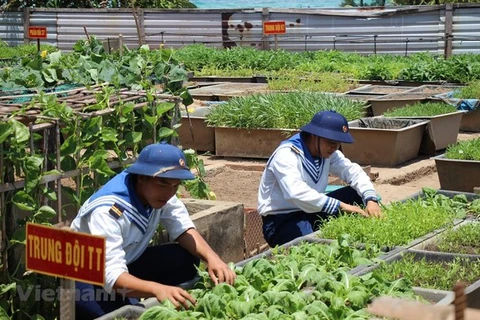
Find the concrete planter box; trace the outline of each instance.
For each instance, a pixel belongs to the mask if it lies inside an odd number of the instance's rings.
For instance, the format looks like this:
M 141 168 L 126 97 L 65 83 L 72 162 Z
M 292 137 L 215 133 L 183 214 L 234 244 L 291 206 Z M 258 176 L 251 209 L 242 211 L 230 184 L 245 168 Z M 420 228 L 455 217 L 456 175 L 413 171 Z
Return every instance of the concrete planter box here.
M 253 129 L 222 127 L 215 127 L 215 151 L 217 156 L 251 158 L 257 158 L 268 159 L 281 142 L 299 132 L 298 130 L 288 129 Z
M 231 262 L 241 261 L 244 256 L 244 211 L 243 204 L 230 202 L 192 199 L 181 199 L 191 214 L 191 218 L 200 233 L 212 248 L 224 261 Z
M 480 161 L 450 159 L 446 159 L 444 154 L 432 158 L 435 160 L 435 161 L 441 189 L 458 191 L 469 192 L 473 192 L 475 187 L 480 187 Z
M 184 149 L 192 148 L 193 150 L 207 152 L 205 151 L 215 152 L 215 133 L 213 128 L 208 126 L 205 121 L 206 117 L 210 110 L 210 107 L 202 107 L 194 110 L 190 115 L 190 122 L 187 115 L 182 111 L 181 125 L 178 129 L 177 132 L 179 136 L 180 143 Z M 192 131 L 190 128 L 190 123 L 191 121 Z M 193 132 L 193 138 L 191 137 Z
M 460 130 L 462 131 L 475 132 L 480 132 L 480 107 L 477 107 L 474 111 L 470 112 L 464 114 L 460 125 Z
M 181 198 L 180 200 L 185 204 L 190 216 L 198 231 L 212 248 L 224 261 L 231 262 L 241 261 L 244 257 L 244 211 L 243 204 L 231 202 Z M 168 236 L 165 230 L 162 235 L 160 233 L 156 239 L 156 243 L 163 243 L 171 241 Z
M 369 100 L 373 114 L 374 116 L 378 116 L 383 115 L 386 111 L 390 109 L 402 107 L 408 105 L 412 105 L 416 103 L 421 102 L 427 101 L 429 94 L 419 93 L 401 93 L 399 94 L 391 94 L 383 96 L 373 99 Z
M 391 119 L 380 117 L 374 117 L 372 118 L 364 118 L 349 122 L 350 132 L 354 139 L 354 144 L 342 144 L 342 150 L 346 157 L 352 161 L 364 165 L 393 166 L 415 158 L 418 156 L 423 134 L 429 121 L 419 120 Z
M 403 117 L 393 117 L 397 119 L 417 119 L 430 121 L 424 134 L 421 142 L 420 153 L 430 155 L 435 154 L 435 151 L 445 149 L 448 145 L 456 143 L 461 121 L 464 114 L 463 110 L 450 113 L 434 116 Z

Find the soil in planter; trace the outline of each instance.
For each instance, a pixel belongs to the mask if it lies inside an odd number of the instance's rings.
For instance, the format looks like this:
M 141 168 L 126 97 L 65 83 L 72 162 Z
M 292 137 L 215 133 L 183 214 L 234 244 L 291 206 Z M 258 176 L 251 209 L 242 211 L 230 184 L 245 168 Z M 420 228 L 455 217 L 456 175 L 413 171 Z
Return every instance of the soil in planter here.
M 404 92 L 407 90 L 412 89 L 412 87 L 399 87 L 391 86 L 393 87 L 379 86 L 373 86 L 366 88 L 362 89 L 354 90 L 354 93 L 369 93 L 374 94 L 372 93 L 381 94 L 391 94 L 395 93 L 395 94 Z
M 408 120 L 404 119 L 400 120 L 398 119 L 382 118 L 363 118 L 358 120 L 358 124 L 360 128 L 386 129 L 401 129 L 410 126 L 414 125 L 423 121 L 424 120 Z
M 471 285 L 480 278 L 480 261 L 473 261 L 465 259 L 457 258 L 452 261 L 448 262 L 426 261 L 426 259 L 415 259 L 415 255 L 410 253 L 405 253 L 402 259 L 391 263 L 382 265 L 380 268 L 373 271 L 378 277 L 391 281 L 402 278 L 405 278 L 413 286 L 425 288 L 451 291 L 457 281 L 464 281 L 467 285 Z

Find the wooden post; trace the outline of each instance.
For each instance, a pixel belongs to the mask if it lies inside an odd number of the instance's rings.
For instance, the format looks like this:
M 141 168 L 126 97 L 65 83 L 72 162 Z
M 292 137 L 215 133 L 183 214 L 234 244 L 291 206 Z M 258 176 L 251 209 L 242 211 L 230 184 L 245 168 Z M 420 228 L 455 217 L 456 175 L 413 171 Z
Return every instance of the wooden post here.
M 123 35 L 121 34 L 120 33 L 118 37 L 119 45 L 119 53 L 121 57 L 123 54 Z
M 278 36 L 276 33 L 274 36 L 275 46 L 275 50 L 278 50 Z
M 75 302 L 76 298 L 75 291 L 75 281 L 68 279 L 60 279 L 60 320 L 75 320 Z
M 88 41 L 90 44 L 90 39 L 89 35 L 85 26 L 83 27 L 84 31 L 84 34 L 85 32 Z
M 454 305 L 455 320 L 464 320 L 465 318 L 465 311 L 467 307 L 467 299 L 465 293 L 465 287 L 466 287 L 465 283 L 461 282 L 457 282 L 454 286 L 453 290 L 455 294 Z
M 143 40 L 142 35 L 141 28 L 138 16 L 133 2 L 132 3 L 132 10 L 136 26 L 139 43 L 139 46 L 142 46 L 143 44 Z
M 261 46 L 262 50 L 269 50 L 270 48 L 270 44 L 268 40 L 268 35 L 262 34 Z M 262 11 L 262 26 L 264 22 L 269 20 L 270 13 L 269 15 L 269 8 L 263 8 Z
M 30 8 L 28 7 L 24 7 L 26 8 L 23 8 L 24 30 L 24 42 L 25 44 L 29 44 L 30 42 L 29 32 L 30 22 Z
M 445 40 L 444 45 L 444 58 L 446 59 L 450 57 L 451 57 L 452 53 L 453 21 L 453 5 L 452 3 L 449 3 L 445 4 L 445 31 L 444 36 Z

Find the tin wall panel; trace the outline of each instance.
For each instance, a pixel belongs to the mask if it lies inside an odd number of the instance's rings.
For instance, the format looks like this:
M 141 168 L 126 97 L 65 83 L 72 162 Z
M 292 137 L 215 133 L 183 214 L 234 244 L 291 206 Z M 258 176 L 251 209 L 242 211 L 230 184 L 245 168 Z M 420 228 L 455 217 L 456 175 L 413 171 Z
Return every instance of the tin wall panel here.
M 193 20 L 191 12 L 187 12 L 177 11 L 173 12 L 157 11 L 145 11 L 145 34 L 147 43 L 153 47 L 157 47 L 162 43 L 169 47 L 181 47 L 189 44 L 202 43 L 218 47 L 222 47 L 221 17 L 221 13 L 217 12 L 201 11 L 196 14 Z
M 135 20 L 131 11 L 107 11 L 94 10 L 84 12 L 80 11 L 76 12 L 58 12 L 58 45 L 60 49 L 67 51 L 71 51 L 73 46 L 77 41 L 86 39 L 86 32 L 90 36 L 94 36 L 100 40 L 107 40 L 107 38 L 118 38 L 118 34 L 122 34 L 125 46 L 132 48 L 139 46 L 138 35 Z
M 47 27 L 47 39 L 41 39 L 41 44 L 49 44 L 53 46 L 58 46 L 57 35 L 57 13 L 54 11 L 41 11 L 39 12 L 32 12 L 30 18 L 30 26 L 43 26 Z M 37 40 L 33 39 L 29 41 L 32 42 Z
M 19 11 L 20 12 L 4 12 L 0 14 L 0 39 L 7 42 L 10 45 L 18 45 L 23 44 L 24 40 L 24 27 L 23 12 Z
M 336 49 L 368 54 L 375 52 L 375 43 L 377 53 L 388 53 L 397 54 L 405 49 L 408 40 L 409 53 L 418 52 L 427 52 L 438 53 L 438 39 L 444 32 L 439 30 L 440 10 L 433 11 L 397 14 L 390 16 L 359 17 L 316 14 L 290 14 L 283 12 L 270 12 L 270 20 L 286 20 L 287 35 L 278 36 L 279 48 L 296 51 L 301 50 L 313 50 Z
M 480 7 L 472 7 L 465 8 L 455 8 L 453 16 L 453 47 L 452 54 L 471 53 L 480 54 Z
M 162 43 L 171 47 L 179 47 L 194 43 L 203 43 L 211 46 L 222 47 L 241 46 L 261 48 L 275 48 L 275 36 L 263 36 L 262 20 L 281 20 L 286 22 L 286 34 L 276 36 L 278 48 L 294 51 L 336 49 L 367 54 L 375 53 L 401 54 L 419 52 L 444 53 L 445 11 L 444 6 L 432 6 L 418 10 L 400 11 L 402 7 L 369 13 L 358 9 L 300 10 L 269 9 L 265 16 L 260 9 L 204 10 L 196 9 L 174 10 L 155 10 L 151 9 L 139 11 L 139 22 L 145 36 L 144 41 L 154 49 Z M 31 9 L 31 25 L 47 25 L 48 41 L 65 51 L 71 51 L 74 44 L 79 40 L 86 38 L 84 27 L 89 35 L 95 35 L 98 39 L 116 38 L 121 33 L 127 47 L 137 47 L 139 43 L 136 23 L 131 9 Z M 475 4 L 455 5 L 453 12 L 453 53 L 480 53 L 480 5 Z M 4 13 L 0 25 L 0 37 L 13 45 L 21 43 L 23 39 L 23 12 Z

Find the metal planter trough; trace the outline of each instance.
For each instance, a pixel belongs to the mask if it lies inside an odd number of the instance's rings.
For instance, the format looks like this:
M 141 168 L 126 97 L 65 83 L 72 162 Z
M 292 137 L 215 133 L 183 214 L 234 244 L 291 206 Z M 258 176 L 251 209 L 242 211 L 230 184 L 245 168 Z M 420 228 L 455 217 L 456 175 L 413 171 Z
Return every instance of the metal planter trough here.
M 468 192 L 473 192 L 475 187 L 480 187 L 480 161 L 467 160 L 449 159 L 445 158 L 445 154 L 441 154 L 441 155 L 434 157 L 441 189 Z
M 423 154 L 432 155 L 439 150 L 445 149 L 448 145 L 456 143 L 464 111 L 457 111 L 451 113 L 434 116 L 397 117 L 393 117 L 397 119 L 415 119 L 426 120 L 430 121 L 422 138 L 419 152 Z
M 403 259 L 405 254 L 412 254 L 414 257 L 414 261 L 420 261 L 422 258 L 429 262 L 451 262 L 460 257 L 465 259 L 465 261 L 477 261 L 480 259 L 475 256 L 467 257 L 469 256 L 464 257 L 454 254 L 430 252 L 410 249 L 401 252 L 396 255 L 393 255 L 385 259 L 385 263 L 390 264 Z M 480 308 L 480 280 L 477 280 L 466 288 L 465 292 L 467 299 L 468 307 L 475 308 Z M 443 305 L 447 305 L 453 303 L 454 295 L 450 295 L 449 290 L 422 288 L 421 289 L 431 292 L 432 294 L 436 293 L 445 294 L 444 298 L 437 302 Z M 365 268 L 354 275 L 360 276 L 364 275 L 375 270 L 382 265 L 379 263 L 373 266 Z
M 363 118 L 349 122 L 350 132 L 354 139 L 354 143 L 350 144 L 342 144 L 342 151 L 347 158 L 362 165 L 394 166 L 406 161 L 416 158 L 418 156 L 423 134 L 429 121 L 421 120 L 392 119 L 381 117 L 374 117 L 370 118 Z
M 215 152 L 217 156 L 249 158 L 257 158 L 268 159 L 281 142 L 299 132 L 298 130 L 288 129 L 252 129 L 225 127 L 214 127 L 215 133 Z
M 449 251 L 442 251 L 436 246 L 441 242 L 444 235 L 451 230 L 452 231 L 457 231 L 458 229 L 469 225 L 475 224 L 479 225 L 480 221 L 476 220 L 466 220 L 461 223 L 455 226 L 451 229 L 444 231 L 411 247 L 411 249 L 422 251 L 431 252 L 445 252 L 459 255 L 469 257 L 475 257 L 480 259 L 480 254 L 466 253 L 457 252 Z

